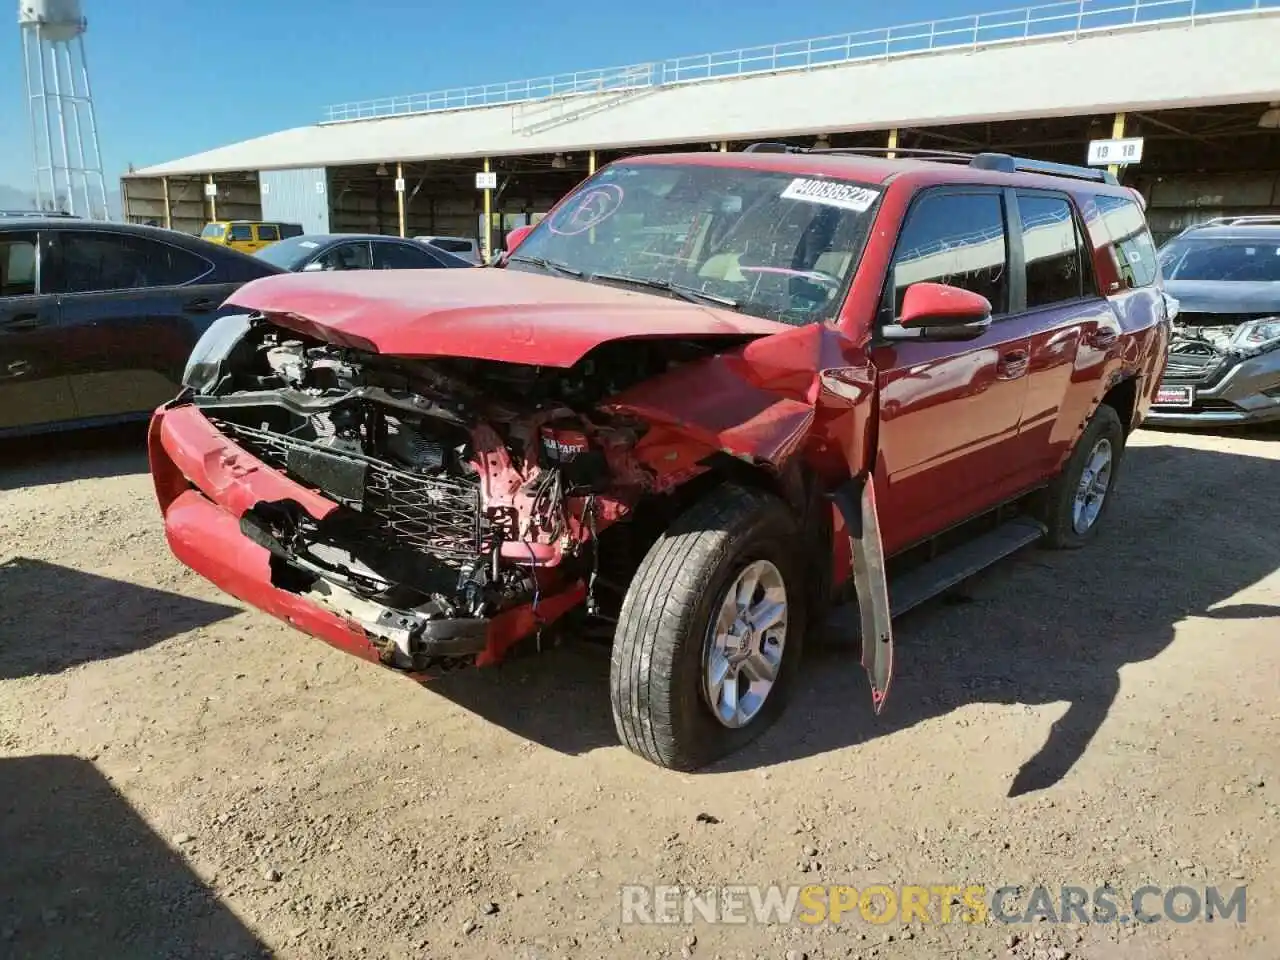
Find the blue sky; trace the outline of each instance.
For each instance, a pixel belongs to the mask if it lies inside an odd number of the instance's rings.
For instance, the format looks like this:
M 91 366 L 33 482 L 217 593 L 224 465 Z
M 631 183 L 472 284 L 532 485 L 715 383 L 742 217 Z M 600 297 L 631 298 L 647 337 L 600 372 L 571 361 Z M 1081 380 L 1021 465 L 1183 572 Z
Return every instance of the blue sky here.
M 86 41 L 108 183 L 113 184 L 130 162 L 141 167 L 276 130 L 314 122 L 328 103 L 425 91 L 714 51 L 1019 6 L 1016 0 L 896 0 L 895 4 L 820 0 L 782 5 L 763 0 L 661 0 L 555 7 L 512 0 L 460 3 L 393 0 L 230 0 L 83 0 L 89 27 Z M 21 49 L 17 26 L 10 18 L 0 50 L 0 183 L 27 189 L 31 181 L 29 133 L 22 93 Z

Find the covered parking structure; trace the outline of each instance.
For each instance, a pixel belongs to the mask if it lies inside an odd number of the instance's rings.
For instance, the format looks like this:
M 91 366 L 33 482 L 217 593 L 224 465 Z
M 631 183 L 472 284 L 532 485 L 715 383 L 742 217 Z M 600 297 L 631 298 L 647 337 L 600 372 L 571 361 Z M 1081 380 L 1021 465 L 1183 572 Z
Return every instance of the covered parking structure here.
M 329 107 L 324 121 L 130 173 L 123 185 L 127 218 L 196 233 L 210 219 L 265 218 L 301 222 L 307 231 L 478 236 L 487 251 L 514 225 L 534 221 L 593 169 L 627 154 L 660 150 L 732 150 L 757 140 L 781 140 L 803 146 L 1004 151 L 1043 159 L 1082 163 L 1090 140 L 1137 136 L 1145 142 L 1141 163 L 1117 172 L 1146 195 L 1158 239 L 1209 216 L 1260 212 L 1280 208 L 1280 29 L 1280 0 L 1117 0 L 1105 7 L 1084 1 L 607 70 Z

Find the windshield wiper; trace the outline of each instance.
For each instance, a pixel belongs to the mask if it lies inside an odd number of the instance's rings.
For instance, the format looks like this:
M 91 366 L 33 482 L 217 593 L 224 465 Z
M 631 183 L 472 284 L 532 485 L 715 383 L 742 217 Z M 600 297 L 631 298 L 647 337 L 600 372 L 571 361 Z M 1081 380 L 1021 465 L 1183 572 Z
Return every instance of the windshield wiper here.
M 690 302 L 706 302 L 732 309 L 739 308 L 739 302 L 730 298 L 719 296 L 701 291 L 695 288 L 663 280 L 612 274 L 596 273 L 588 277 L 588 281 L 602 281 L 633 285 L 672 293 Z
M 579 278 L 583 277 L 583 271 L 574 268 L 560 262 L 546 259 L 541 257 L 514 255 L 507 257 L 507 262 L 527 263 L 538 267 L 546 271 Z

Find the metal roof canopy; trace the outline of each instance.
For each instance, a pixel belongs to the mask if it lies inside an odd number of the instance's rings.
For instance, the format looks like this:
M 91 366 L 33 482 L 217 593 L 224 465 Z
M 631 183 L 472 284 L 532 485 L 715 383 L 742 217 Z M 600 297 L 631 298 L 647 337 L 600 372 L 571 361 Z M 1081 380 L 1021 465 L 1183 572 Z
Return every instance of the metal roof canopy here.
M 1185 106 L 1280 100 L 1280 2 L 1269 6 L 1054 34 L 903 53 L 810 68 L 518 102 L 296 128 L 137 171 L 134 177 L 370 163 L 386 160 L 459 159 L 652 146 L 674 142 L 759 140 L 829 131 L 852 131 L 1156 109 L 1177 102 Z M 1161 0 L 1142 9 L 1174 3 L 1194 11 L 1205 0 Z

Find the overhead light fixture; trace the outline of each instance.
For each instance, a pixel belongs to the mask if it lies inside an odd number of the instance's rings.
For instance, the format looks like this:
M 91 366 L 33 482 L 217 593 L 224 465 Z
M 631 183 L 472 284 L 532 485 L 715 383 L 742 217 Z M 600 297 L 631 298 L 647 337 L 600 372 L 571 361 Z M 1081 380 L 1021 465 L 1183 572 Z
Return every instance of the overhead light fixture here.
M 388 169 L 384 163 L 380 163 L 377 167 L 375 172 L 376 176 L 383 177 L 388 176 Z
M 1280 102 L 1271 102 L 1268 108 L 1261 116 L 1258 121 L 1258 127 L 1262 129 L 1276 130 L 1280 128 Z
M 814 143 L 813 148 L 821 150 L 830 149 L 830 142 L 828 136 L 825 134 L 820 134 Z
M 551 164 L 553 169 L 563 169 L 567 166 L 564 154 L 560 153 L 556 153 L 553 157 Z

